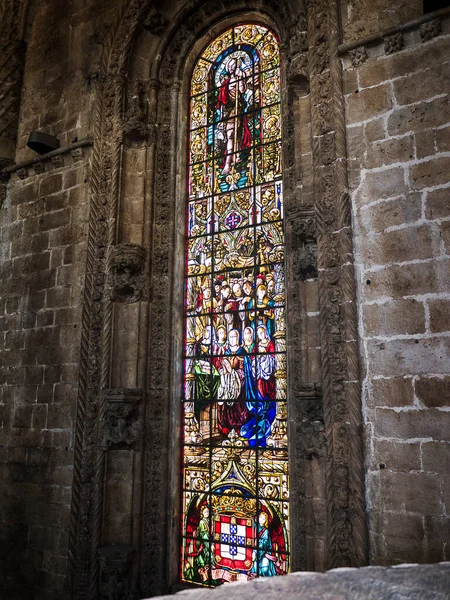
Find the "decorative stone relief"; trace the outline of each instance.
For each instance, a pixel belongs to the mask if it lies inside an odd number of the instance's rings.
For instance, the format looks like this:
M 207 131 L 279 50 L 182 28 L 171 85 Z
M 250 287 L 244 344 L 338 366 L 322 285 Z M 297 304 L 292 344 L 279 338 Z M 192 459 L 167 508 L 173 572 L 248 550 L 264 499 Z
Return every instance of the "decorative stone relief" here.
M 60 154 L 53 157 L 52 158 L 52 163 L 55 168 L 59 168 L 64 166 L 64 158 L 62 154 Z
M 168 26 L 169 22 L 168 18 L 160 11 L 156 8 L 152 7 L 149 12 L 144 22 L 144 27 L 151 33 L 157 36 L 161 36 L 164 32 Z
M 100 600 L 131 600 L 130 590 L 131 568 L 132 560 L 135 549 L 126 545 L 110 545 L 99 548 L 99 559 L 101 570 L 100 595 Z
M 34 170 L 36 174 L 41 174 L 45 171 L 45 167 L 43 162 L 38 162 L 33 165 Z
M 426 42 L 437 36 L 441 33 L 441 22 L 439 18 L 437 18 L 425 23 L 421 25 L 420 30 L 420 34 L 422 42 Z
M 300 441 L 302 449 L 302 456 L 308 459 L 326 457 L 326 449 L 327 439 L 325 433 L 325 428 L 323 410 L 322 385 L 316 384 L 312 384 L 302 383 L 294 388 L 294 400 L 299 407 L 300 419 L 299 427 L 297 433 L 300 437 Z
M 313 205 L 301 205 L 289 210 L 288 217 L 294 237 L 294 243 L 295 251 L 293 259 L 293 267 L 295 279 L 304 280 L 317 277 L 318 273 L 317 268 L 317 253 L 316 234 L 315 211 Z
M 367 536 L 365 524 L 364 476 L 362 442 L 359 432 L 362 422 L 359 377 L 358 351 L 356 342 L 343 342 L 357 339 L 356 326 L 355 281 L 353 269 L 348 257 L 352 255 L 350 207 L 347 178 L 345 117 L 341 65 L 337 57 L 337 46 L 339 38 L 339 13 L 337 1 L 316 0 L 308 3 L 313 146 L 317 243 L 321 350 L 322 357 L 324 434 L 326 438 L 327 471 L 326 476 L 327 530 L 327 568 L 342 566 L 360 566 L 367 562 Z M 350 51 L 351 64 L 357 68 L 367 60 L 367 51 L 363 46 Z M 319 76 L 328 69 L 330 73 L 329 98 L 324 98 L 318 83 Z M 348 428 L 347 436 L 339 437 L 334 433 L 342 425 Z M 338 499 L 342 493 L 347 499 L 345 506 Z M 316 433 L 321 433 L 318 425 Z
M 103 399 L 106 404 L 104 416 L 100 426 L 100 444 L 102 448 L 107 449 L 113 447 L 119 448 L 130 447 L 139 448 L 142 434 L 142 426 L 138 406 L 142 399 L 142 390 L 136 389 L 105 389 L 103 392 Z
M 295 254 L 293 263 L 294 269 L 294 274 L 297 279 L 304 280 L 314 278 L 316 278 L 318 274 L 317 269 L 317 244 L 308 242 L 299 250 Z
M 144 270 L 146 251 L 142 246 L 131 244 L 119 244 L 110 248 L 109 271 L 109 284 L 111 297 L 114 301 L 130 303 L 140 301 L 146 296 L 148 279 Z
M 79 148 L 76 148 L 71 151 L 71 155 L 74 162 L 76 162 L 82 160 L 84 155 L 82 147 L 77 147 Z
M 399 51 L 404 47 L 404 38 L 402 32 L 399 32 L 392 35 L 388 36 L 384 38 L 384 50 L 386 55 L 389 55 Z
M 360 66 L 366 61 L 368 57 L 366 49 L 364 46 L 360 46 L 362 47 L 359 47 L 349 51 L 349 55 L 351 60 L 352 66 L 356 68 Z
M 290 80 L 297 78 L 300 76 L 307 77 L 308 69 L 308 44 L 306 19 L 302 14 L 293 24 L 291 28 L 291 32 L 289 36 L 289 53 L 288 76 Z
M 127 95 L 127 107 L 124 122 L 124 134 L 142 138 L 146 136 L 148 128 L 146 121 L 146 102 L 142 82 L 138 81 L 134 81 L 130 83 Z

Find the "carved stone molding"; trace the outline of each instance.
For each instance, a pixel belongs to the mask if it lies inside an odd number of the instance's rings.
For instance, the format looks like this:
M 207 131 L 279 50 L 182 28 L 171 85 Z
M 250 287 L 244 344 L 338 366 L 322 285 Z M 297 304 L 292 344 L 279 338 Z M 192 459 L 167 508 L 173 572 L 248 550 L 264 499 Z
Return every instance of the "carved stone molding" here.
M 367 563 L 367 536 L 365 519 L 364 472 L 361 430 L 362 424 L 359 364 L 358 359 L 355 279 L 352 263 L 348 261 L 352 254 L 350 203 L 347 178 L 345 118 L 341 66 L 338 56 L 339 32 L 339 9 L 337 1 L 318 0 L 308 3 L 308 26 L 312 114 L 314 186 L 317 233 L 317 252 L 319 272 L 319 301 L 323 386 L 323 416 L 325 428 L 322 433 L 318 425 L 315 433 L 326 436 L 327 568 L 343 566 L 360 566 Z M 353 66 L 358 67 L 367 59 L 367 52 L 363 46 L 349 51 Z M 329 95 L 325 97 L 318 83 L 319 77 L 326 72 L 330 73 Z M 346 435 L 336 435 L 342 428 L 346 429 Z M 315 430 L 312 426 L 311 440 Z
M 134 244 L 118 244 L 110 248 L 109 269 L 109 278 L 110 296 L 113 301 L 130 303 L 139 301 L 147 297 L 148 278 L 144 270 L 146 254 L 145 248 Z
M 59 148 L 44 155 L 42 155 L 17 163 L 7 159 L 0 159 L 0 177 L 5 176 L 9 176 L 16 172 L 19 179 L 23 180 L 36 174 L 40 174 L 53 168 L 59 168 L 64 166 L 64 156 L 70 153 L 75 163 L 84 158 L 83 148 L 89 150 L 92 145 L 92 138 L 85 138 L 85 139 L 75 142 L 67 146 Z
M 131 565 L 135 549 L 126 545 L 111 545 L 101 547 L 98 553 L 101 570 L 100 581 L 100 600 L 134 600 L 130 593 Z
M 25 54 L 25 47 L 24 43 L 14 37 L 0 38 L 0 54 L 1 58 L 0 75 L 0 85 L 2 92 L 0 96 L 0 158 L 14 159 L 17 133 L 20 104 L 22 82 Z M 11 36 L 18 35 L 14 30 L 9 32 Z
M 402 32 L 398 32 L 394 34 L 384 38 L 384 50 L 386 55 L 392 54 L 401 50 L 404 46 L 404 38 Z
M 78 389 L 74 452 L 74 471 L 69 539 L 69 586 L 73 600 L 93 600 L 98 598 L 100 575 L 99 553 L 102 537 L 102 521 L 105 466 L 105 453 L 100 433 L 101 425 L 108 421 L 109 404 L 101 391 L 109 387 L 111 359 L 113 311 L 108 281 L 110 272 L 108 249 L 116 245 L 121 149 L 123 140 L 126 68 L 137 28 L 149 8 L 150 0 L 131 0 L 118 11 L 116 22 L 105 39 L 101 73 L 92 80 L 96 99 L 95 104 L 90 207 L 90 223 L 88 241 L 80 358 L 80 379 Z
M 10 177 L 9 173 L 2 172 L 3 169 L 11 165 L 12 161 L 8 159 L 4 158 L 0 158 L 0 209 L 3 203 L 6 198 L 7 194 L 7 185 Z
M 142 436 L 142 425 L 139 406 L 142 400 L 143 392 L 139 389 L 105 389 L 103 392 L 103 399 L 106 405 L 103 418 L 100 424 L 100 446 L 105 449 L 116 448 L 132 447 L 136 450 L 140 449 L 140 444 Z
M 26 2 L 18 0 L 3 0 L 0 4 L 0 86 L 1 90 L 0 99 L 0 158 L 14 160 L 21 92 L 25 55 L 25 45 L 21 38 L 20 23 L 23 13 L 26 9 Z
M 420 30 L 420 35 L 423 43 L 424 42 L 428 41 L 437 36 L 441 33 L 441 20 L 438 18 L 425 23 L 421 25 Z
M 342 56 L 348 53 L 350 56 L 352 52 L 366 46 L 372 46 L 377 45 L 384 41 L 386 38 L 390 38 L 399 33 L 404 33 L 415 30 L 419 31 L 423 42 L 425 42 L 440 34 L 441 30 L 441 23 L 443 19 L 447 19 L 450 14 L 450 5 L 438 10 L 424 14 L 417 18 L 381 30 L 368 36 L 338 45 L 338 53 Z M 409 45 L 415 45 L 416 36 L 411 36 L 408 41 Z

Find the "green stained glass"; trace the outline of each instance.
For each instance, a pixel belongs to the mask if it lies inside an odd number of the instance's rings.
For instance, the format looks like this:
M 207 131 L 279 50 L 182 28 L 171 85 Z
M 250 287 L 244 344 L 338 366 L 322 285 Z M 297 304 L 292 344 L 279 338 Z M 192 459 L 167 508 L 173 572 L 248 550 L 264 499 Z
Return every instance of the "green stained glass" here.
M 289 480 L 287 432 L 286 343 L 282 165 L 279 47 L 276 35 L 265 26 L 257 24 L 240 24 L 223 32 L 206 47 L 193 70 L 191 85 L 188 168 L 188 196 L 186 206 L 186 270 L 184 343 L 182 516 L 180 580 L 210 587 L 223 583 L 286 574 L 289 570 Z

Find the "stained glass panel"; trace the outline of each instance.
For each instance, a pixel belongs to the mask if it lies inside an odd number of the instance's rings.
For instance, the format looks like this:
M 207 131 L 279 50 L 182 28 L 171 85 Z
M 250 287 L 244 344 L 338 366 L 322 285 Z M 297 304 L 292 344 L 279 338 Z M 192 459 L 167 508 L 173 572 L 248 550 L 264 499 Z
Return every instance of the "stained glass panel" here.
M 222 583 L 285 574 L 289 571 L 289 475 L 287 445 L 287 415 L 284 253 L 279 44 L 275 34 L 263 25 L 243 24 L 228 29 L 207 46 L 194 69 L 191 84 L 189 146 L 189 181 L 186 214 L 186 267 L 184 344 L 182 518 L 181 581 L 214 587 Z

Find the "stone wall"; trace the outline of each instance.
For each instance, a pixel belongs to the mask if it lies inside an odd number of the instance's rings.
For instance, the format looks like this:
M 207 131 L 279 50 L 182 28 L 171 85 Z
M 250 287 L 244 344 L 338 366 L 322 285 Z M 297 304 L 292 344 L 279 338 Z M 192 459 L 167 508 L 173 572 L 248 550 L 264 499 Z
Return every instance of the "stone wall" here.
M 74 431 L 80 350 L 80 340 L 89 208 L 90 148 L 76 149 L 12 173 L 0 214 L 1 297 L 0 304 L 1 383 L 0 400 L 0 578 L 5 581 L 6 591 L 0 593 L 2 598 L 27 600 L 57 596 L 62 598 L 67 569 L 67 544 L 72 490 Z M 92 93 L 90 81 L 95 74 L 102 48 L 98 26 L 107 24 L 112 2 L 100 2 L 86 7 L 84 2 L 60 3 L 45 1 L 39 5 L 32 28 L 24 33 L 27 43 L 15 162 L 25 161 L 38 156 L 25 146 L 30 132 L 38 129 L 57 136 L 63 147 L 92 133 Z
M 0 457 L 2 473 L 0 523 L 6 538 L 2 543 L 9 579 L 24 578 L 37 587 L 59 589 L 64 579 L 68 524 L 71 498 L 73 431 L 80 346 L 81 300 L 83 286 L 88 209 L 87 196 L 89 161 L 78 152 L 75 160 L 69 155 L 59 157 L 67 166 L 54 166 L 49 160 L 44 163 L 47 172 L 37 174 L 30 168 L 30 176 L 21 181 L 16 173 L 12 178 L 11 192 L 2 209 L 2 310 L 1 323 L 2 337 Z
M 407 561 L 428 562 L 445 560 L 450 536 L 450 476 L 450 317 L 449 261 L 450 257 L 450 112 L 448 92 L 450 88 L 450 33 L 448 17 L 440 22 L 434 21 L 357 48 L 344 53 L 348 145 L 358 286 L 360 349 L 363 367 L 363 397 L 366 427 L 367 496 L 371 542 L 371 561 L 377 565 Z
M 360 39 L 366 36 L 372 35 L 384 29 L 393 27 L 419 17 L 423 14 L 423 0 L 397 0 L 393 3 L 392 0 L 342 0 L 341 5 L 343 37 L 343 42 L 348 42 Z

